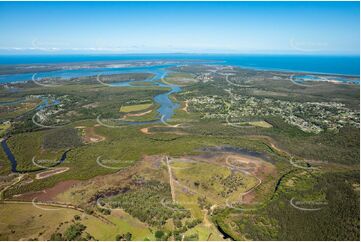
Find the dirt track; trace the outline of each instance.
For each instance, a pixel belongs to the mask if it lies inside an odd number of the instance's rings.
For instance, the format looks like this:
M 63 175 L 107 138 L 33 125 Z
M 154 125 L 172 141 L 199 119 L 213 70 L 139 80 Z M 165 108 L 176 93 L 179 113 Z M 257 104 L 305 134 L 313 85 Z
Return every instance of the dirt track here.
M 49 170 L 36 174 L 36 178 L 34 179 L 44 179 L 48 177 L 68 171 L 71 168 L 67 167 L 58 167 L 60 168 L 56 168 Z
M 173 178 L 171 168 L 171 166 L 170 166 L 168 157 L 167 156 L 165 157 L 168 170 L 169 176 L 169 181 L 171 189 L 172 200 L 174 204 L 176 202 L 175 187 L 174 189 Z

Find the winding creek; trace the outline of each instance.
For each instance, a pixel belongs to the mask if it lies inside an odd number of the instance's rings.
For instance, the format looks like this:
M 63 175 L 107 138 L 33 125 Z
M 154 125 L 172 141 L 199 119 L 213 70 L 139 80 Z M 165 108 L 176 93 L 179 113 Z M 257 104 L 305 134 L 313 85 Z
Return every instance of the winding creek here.
M 165 121 L 171 118 L 174 114 L 174 110 L 178 108 L 179 104 L 172 101 L 169 97 L 171 94 L 180 92 L 181 88 L 174 84 L 168 84 L 161 81 L 169 72 L 167 68 L 179 65 L 177 64 L 167 64 L 165 65 L 159 65 L 139 67 L 101 68 L 75 69 L 73 70 L 61 70 L 35 73 L 37 78 L 59 78 L 66 79 L 90 76 L 100 76 L 119 74 L 142 73 L 149 73 L 153 74 L 153 77 L 138 81 L 132 80 L 112 83 L 111 85 L 106 85 L 114 88 L 123 87 L 147 88 L 156 86 L 168 88 L 171 90 L 153 97 L 154 102 L 160 106 L 157 111 L 158 113 L 158 122 L 160 122 L 161 117 Z M 32 80 L 34 73 L 28 73 L 24 74 L 1 75 L 1 83 L 22 82 Z M 132 124 L 130 125 L 153 123 L 155 122 L 126 122 L 126 124 Z M 150 85 L 135 85 L 139 82 L 146 82 Z
M 179 104 L 172 101 L 169 97 L 172 94 L 180 92 L 181 88 L 177 85 L 173 84 L 169 84 L 162 82 L 162 79 L 166 77 L 169 71 L 166 68 L 177 65 L 173 65 L 151 66 L 150 67 L 134 68 L 124 68 L 120 71 L 118 68 L 115 72 L 114 70 L 104 72 L 104 75 L 117 74 L 124 73 L 150 73 L 154 76 L 145 80 L 137 81 L 131 81 L 133 80 L 123 82 L 113 83 L 109 86 L 116 88 L 117 87 L 136 87 L 147 88 L 156 86 L 160 87 L 169 88 L 170 90 L 164 93 L 157 95 L 153 97 L 153 101 L 160 106 L 157 110 L 158 114 L 157 120 L 153 121 L 133 122 L 124 122 L 124 123 L 132 125 L 156 123 L 161 121 L 161 119 L 165 121 L 169 119 L 173 116 L 174 112 L 179 106 Z M 145 82 L 151 85 L 133 85 L 138 82 Z
M 153 97 L 153 101 L 159 105 L 157 120 L 152 121 L 130 122 L 123 121 L 124 124 L 132 125 L 136 125 L 156 123 L 170 119 L 173 115 L 175 110 L 179 107 L 179 104 L 172 101 L 169 96 L 174 93 L 178 93 L 182 90 L 179 86 L 162 82 L 162 80 L 168 73 L 166 68 L 177 65 L 175 64 L 167 64 L 169 65 L 164 65 L 141 67 L 109 68 L 80 69 L 78 70 L 64 70 L 48 72 L 37 73 L 37 77 L 42 78 L 66 78 L 64 79 L 91 76 L 96 76 L 118 74 L 141 73 L 151 73 L 153 76 L 144 80 L 138 81 L 132 80 L 113 83 L 109 86 L 113 88 L 126 87 L 148 88 L 155 86 L 169 88 L 170 90 Z M 11 164 L 11 172 L 22 173 L 40 171 L 47 168 L 41 168 L 33 170 L 17 170 L 17 161 L 7 144 L 7 139 L 10 137 L 6 137 L 1 140 L 2 148 Z M 3 83 L 20 82 L 31 80 L 34 74 L 15 74 L 13 75 L 8 75 Z M 45 97 L 38 97 L 42 99 L 42 101 L 36 108 L 37 112 L 51 106 L 61 103 L 57 100 L 55 100 L 50 104 L 49 100 Z M 63 154 L 59 161 L 50 167 L 53 167 L 59 165 L 66 159 L 66 155 L 69 150 L 66 150 Z M 138 83 L 136 82 L 146 82 L 150 85 L 133 85 Z M 12 103 L 16 104 L 22 100 L 17 100 Z M 5 103 L 0 103 L 0 105 L 5 105 L 10 103 L 4 102 Z
M 59 165 L 65 161 L 67 156 L 67 154 L 70 150 L 70 149 L 65 151 L 61 156 L 61 158 L 55 163 L 50 166 L 46 167 L 40 167 L 35 169 L 25 170 L 18 170 L 17 167 L 18 164 L 16 159 L 8 145 L 6 141 L 10 137 L 6 137 L 1 140 L 1 145 L 7 157 L 11 164 L 11 171 L 15 173 L 26 173 L 42 171 Z

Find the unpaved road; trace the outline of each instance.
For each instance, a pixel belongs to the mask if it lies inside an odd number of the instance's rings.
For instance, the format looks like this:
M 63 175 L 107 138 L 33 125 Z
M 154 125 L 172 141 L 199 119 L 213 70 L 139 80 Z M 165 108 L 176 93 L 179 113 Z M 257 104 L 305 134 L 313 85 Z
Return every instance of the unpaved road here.
M 168 170 L 169 176 L 169 181 L 171 189 L 172 200 L 174 204 L 176 202 L 175 187 L 174 189 L 173 178 L 171 169 L 171 165 L 170 167 L 168 156 L 165 157 Z

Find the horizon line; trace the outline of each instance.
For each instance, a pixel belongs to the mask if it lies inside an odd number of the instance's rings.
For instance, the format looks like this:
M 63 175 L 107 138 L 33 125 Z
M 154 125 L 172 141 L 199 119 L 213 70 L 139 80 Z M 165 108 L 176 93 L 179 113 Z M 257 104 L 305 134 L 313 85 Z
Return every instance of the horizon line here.
M 356 56 L 361 57 L 360 53 L 318 53 L 312 52 L 314 53 L 306 52 L 308 53 L 302 52 L 276 52 L 272 53 L 268 52 L 231 52 L 233 53 L 227 52 L 136 52 L 114 53 L 108 53 L 104 52 L 98 53 L 94 52 L 76 53 L 77 52 L 71 53 L 66 53 L 56 52 L 48 53 L 50 52 L 43 53 L 45 52 L 31 53 L 22 53 L 15 52 L 11 53 L 0 53 L 0 56 L 46 56 L 69 55 L 67 56 L 76 55 L 80 55 L 84 56 L 85 55 L 93 56 L 100 55 L 104 56 L 105 55 L 111 56 L 130 55 L 292 55 L 315 56 Z

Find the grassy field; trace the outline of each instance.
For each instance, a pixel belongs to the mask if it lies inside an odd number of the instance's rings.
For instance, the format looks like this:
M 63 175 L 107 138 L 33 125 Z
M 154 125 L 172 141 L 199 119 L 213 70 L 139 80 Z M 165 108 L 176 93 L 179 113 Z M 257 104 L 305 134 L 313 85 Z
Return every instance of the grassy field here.
M 9 123 L 2 123 L 4 124 L 0 124 L 0 137 L 2 137 L 11 126 L 11 124 Z
M 126 106 L 122 106 L 120 109 L 120 112 L 127 112 L 125 113 L 132 112 L 137 112 L 148 109 L 154 104 L 150 103 L 144 103 L 146 104 L 130 105 Z
M 342 240 L 347 239 L 358 240 L 356 226 L 359 221 L 357 203 L 359 199 L 359 127 L 344 127 L 336 131 L 327 130 L 318 134 L 306 133 L 276 116 L 244 117 L 237 126 L 228 125 L 225 118 L 231 105 L 225 89 L 230 88 L 240 96 L 252 96 L 286 101 L 309 102 L 326 102 L 337 100 L 352 108 L 359 108 L 359 87 L 326 83 L 316 88 L 301 88 L 288 81 L 288 74 L 237 69 L 232 70 L 239 78 L 237 84 L 250 87 L 235 88 L 209 66 L 196 65 L 176 68 L 163 81 L 183 86 L 182 92 L 170 95 L 170 99 L 182 105 L 165 125 L 161 123 L 146 125 L 131 125 L 109 128 L 97 123 L 97 117 L 101 116 L 103 121 L 122 118 L 127 121 L 146 121 L 158 119 L 157 105 L 151 102 L 153 97 L 170 89 L 159 87 L 110 87 L 100 85 L 93 76 L 65 81 L 58 88 L 46 88 L 30 83 L 18 84 L 22 91 L 9 94 L 6 90 L 0 88 L 0 99 L 5 101 L 22 99 L 46 93 L 52 99 L 61 100 L 61 105 L 51 110 L 48 121 L 68 121 L 66 127 L 54 129 L 44 129 L 35 125 L 31 119 L 35 112 L 33 106 L 27 108 L 22 104 L 8 112 L 1 113 L 1 118 L 11 119 L 11 126 L 0 126 L 0 133 L 7 128 L 11 135 L 7 142 L 18 162 L 18 170 L 36 170 L 31 159 L 58 161 L 65 150 L 70 149 L 64 162 L 58 167 L 68 167 L 68 171 L 39 180 L 35 179 L 37 171 L 27 174 L 25 180 L 10 187 L 4 192 L 4 198 L 13 199 L 15 195 L 48 189 L 64 181 L 74 181 L 74 185 L 51 198 L 57 201 L 73 203 L 90 212 L 101 213 L 94 201 L 100 196 L 110 197 L 109 201 L 119 202 L 120 206 L 114 207 L 110 215 L 102 214 L 116 225 L 107 224 L 89 215 L 81 216 L 80 223 L 86 226 L 86 232 L 98 240 L 114 240 L 116 235 L 131 233 L 133 240 L 156 239 L 155 232 L 159 230 L 157 239 L 174 239 L 223 240 L 222 236 L 216 228 L 216 224 L 234 239 L 245 240 L 291 240 L 300 239 L 313 240 L 325 239 Z M 0 239 L 49 239 L 59 225 L 63 222 L 58 231 L 63 233 L 74 221 L 74 215 L 83 215 L 71 209 L 49 210 L 40 210 L 28 204 L 0 204 L 0 216 L 9 219 L 0 222 Z M 199 96 L 210 96 L 225 100 L 215 110 L 206 108 L 201 112 L 196 111 L 188 101 Z M 300 202 L 309 203 L 313 201 L 328 203 L 327 207 L 319 213 L 308 214 L 297 210 L 289 202 L 293 198 Z M 4 153 L 0 151 L 0 173 L 4 182 L 0 184 L 1 189 L 15 179 L 10 176 L 10 163 Z M 175 204 L 170 204 L 171 209 L 178 208 L 185 209 L 190 216 L 168 210 L 160 202 L 164 198 L 171 202 L 172 188 L 175 193 Z M 126 81 L 132 78 L 143 80 L 153 75 L 147 74 L 136 75 L 112 76 L 107 82 Z M 164 160 L 165 155 L 169 157 L 173 180 L 173 188 L 170 181 L 168 168 Z M 81 137 L 87 136 L 102 137 L 95 142 L 82 142 Z M 303 166 L 297 168 L 291 164 L 290 157 Z M 203 72 L 211 73 L 206 81 L 201 81 Z M 206 112 L 211 115 L 217 115 L 215 119 L 203 118 Z M 230 166 L 225 159 L 230 156 L 235 158 Z M 253 208 L 254 210 L 240 212 L 239 208 Z M 236 204 L 241 198 L 250 204 Z M 246 161 L 254 157 L 249 165 L 236 160 Z M 254 188 L 247 196 L 239 195 Z M 234 208 L 227 207 L 227 201 L 234 204 Z M 242 172 L 231 166 L 247 169 Z M 263 181 L 260 186 L 256 177 Z M 208 106 L 209 100 L 201 105 Z
M 175 84 L 182 86 L 184 86 L 196 83 L 199 80 L 196 80 L 192 74 L 179 72 L 173 72 L 175 73 L 171 73 L 165 77 L 165 82 Z
M 252 125 L 250 126 L 252 126 L 264 128 L 272 128 L 273 126 L 265 121 L 255 121 L 251 122 L 244 122 L 240 124 Z
M 232 174 L 230 169 L 219 165 L 202 162 L 192 163 L 183 163 L 180 165 L 176 161 L 173 169 L 175 178 L 181 183 L 205 197 L 214 203 L 224 205 L 226 198 L 233 198 L 232 200 L 237 198 L 237 194 L 244 192 L 256 184 L 256 180 L 252 176 L 248 176 L 241 173 Z M 226 183 L 227 179 L 232 181 L 234 183 Z M 231 188 L 234 184 L 234 189 Z
M 55 208 L 49 208 L 55 210 L 44 210 L 36 208 L 30 204 L 0 204 L 0 215 L 2 218 L 6 218 L 6 223 L 0 223 L 0 236 L 1 240 L 18 240 L 22 239 L 29 240 L 36 238 L 44 240 L 50 239 L 51 235 L 59 225 L 62 222 L 70 222 L 75 215 L 81 215 L 81 213 L 74 210 L 62 208 L 59 209 Z
M 189 237 L 196 234 L 198 236 L 198 240 L 205 241 L 209 240 L 212 241 L 222 241 L 224 240 L 222 236 L 216 228 L 202 224 L 201 224 L 189 230 L 185 233 L 185 238 Z
M 21 103 L 18 105 L 14 106 L 10 106 L 9 109 L 6 109 L 6 107 L 1 107 L 0 105 L 0 116 L 2 120 L 4 120 L 11 119 L 28 112 L 34 109 L 40 102 L 39 100 L 34 100 L 30 101 Z
M 124 234 L 128 232 L 132 233 L 132 240 L 146 240 L 144 239 L 154 240 L 154 235 L 148 227 L 147 225 L 141 222 L 137 219 L 131 216 L 125 212 L 119 209 L 120 210 L 113 210 L 111 215 L 106 218 L 115 224 L 115 226 L 102 223 L 94 219 L 85 221 L 84 223 L 87 227 L 87 231 L 92 235 L 98 240 L 116 240 L 114 235 L 119 234 Z
M 39 190 L 54 185 L 60 181 L 70 179 L 88 179 L 94 176 L 117 172 L 116 170 L 103 168 L 96 163 L 97 157 L 102 156 L 103 159 L 112 159 L 119 160 L 120 169 L 128 166 L 137 161 L 141 160 L 144 155 L 150 155 L 165 154 L 173 156 L 183 156 L 181 155 L 200 153 L 195 150 L 205 146 L 232 145 L 242 147 L 246 147 L 251 150 L 267 151 L 270 148 L 261 142 L 257 141 L 251 141 L 246 138 L 225 138 L 213 136 L 182 136 L 170 134 L 159 134 L 149 135 L 143 134 L 138 130 L 142 127 L 132 127 L 113 129 L 101 126 L 95 128 L 95 132 L 100 135 L 106 137 L 105 141 L 77 147 L 73 148 L 67 155 L 65 165 L 71 169 L 67 172 L 50 177 L 41 181 L 37 181 L 20 187 L 15 187 L 6 192 L 8 195 L 33 190 Z M 19 161 L 19 165 L 32 168 L 32 162 L 26 158 L 35 156 L 41 158 L 55 159 L 59 157 L 60 151 L 53 153 L 54 151 L 41 149 L 42 137 L 46 131 L 15 135 L 11 138 L 9 143 L 15 156 Z M 78 121 L 77 125 L 82 125 Z
M 57 208 L 45 206 L 40 206 L 40 208 L 36 208 L 31 204 L 0 204 L 0 216 L 6 218 L 6 223 L 0 223 L 0 239 L 5 240 L 18 240 L 22 239 L 29 240 L 36 238 L 40 240 L 49 240 L 51 235 L 56 231 L 56 228 L 61 228 L 57 231 L 62 232 L 67 227 L 74 222 L 74 216 L 78 215 L 81 219 L 80 222 L 86 226 L 86 232 L 93 236 L 96 240 L 115 240 L 115 234 L 124 234 L 128 232 L 132 233 L 132 239 L 134 240 L 155 239 L 146 225 L 142 224 L 139 220 L 135 219 L 126 213 L 119 210 L 117 210 L 107 217 L 114 225 L 106 223 L 90 215 L 87 215 L 75 210 L 63 208 Z

